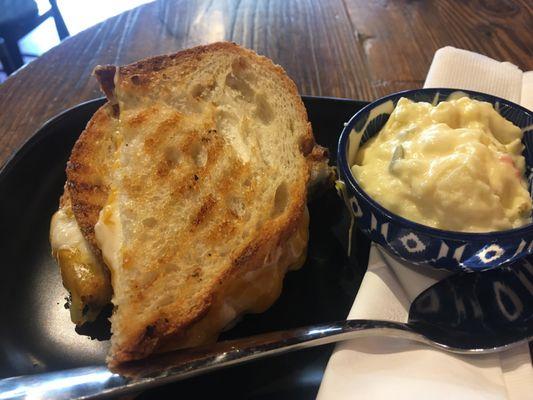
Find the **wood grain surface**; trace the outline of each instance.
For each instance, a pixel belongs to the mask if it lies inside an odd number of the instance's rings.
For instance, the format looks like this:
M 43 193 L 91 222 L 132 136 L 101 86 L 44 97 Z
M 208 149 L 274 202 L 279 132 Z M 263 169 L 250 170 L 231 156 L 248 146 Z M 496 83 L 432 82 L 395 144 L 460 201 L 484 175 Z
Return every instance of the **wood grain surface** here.
M 297 84 L 301 94 L 331 96 L 370 100 L 399 90 L 421 87 L 435 50 L 447 44 L 483 53 L 491 57 L 511 62 L 526 70 L 533 69 L 532 2 L 528 0 L 426 1 L 404 0 L 231 0 L 209 1 L 160 0 L 121 14 L 66 40 L 10 77 L 0 88 L 0 165 L 48 119 L 65 109 L 84 101 L 101 96 L 91 72 L 97 64 L 125 64 L 141 58 L 220 40 L 231 40 L 264 54 L 283 66 Z

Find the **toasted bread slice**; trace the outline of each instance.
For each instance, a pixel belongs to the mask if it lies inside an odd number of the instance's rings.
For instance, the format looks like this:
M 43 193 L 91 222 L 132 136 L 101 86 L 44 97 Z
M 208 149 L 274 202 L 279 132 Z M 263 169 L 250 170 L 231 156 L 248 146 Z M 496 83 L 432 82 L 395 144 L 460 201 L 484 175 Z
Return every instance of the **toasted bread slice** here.
M 112 343 L 109 361 L 110 365 L 144 357 L 153 352 L 177 346 L 191 346 L 215 339 L 220 330 L 242 312 L 264 310 L 278 297 L 285 270 L 301 260 L 307 241 L 306 192 L 313 163 L 326 160 L 324 152 L 315 146 L 305 109 L 294 84 L 280 67 L 250 51 L 229 43 L 217 43 L 166 56 L 151 58 L 121 68 L 101 67 L 95 71 L 120 121 L 117 130 L 120 144 L 116 153 L 108 200 L 95 227 L 96 239 L 112 274 L 114 313 L 112 317 Z

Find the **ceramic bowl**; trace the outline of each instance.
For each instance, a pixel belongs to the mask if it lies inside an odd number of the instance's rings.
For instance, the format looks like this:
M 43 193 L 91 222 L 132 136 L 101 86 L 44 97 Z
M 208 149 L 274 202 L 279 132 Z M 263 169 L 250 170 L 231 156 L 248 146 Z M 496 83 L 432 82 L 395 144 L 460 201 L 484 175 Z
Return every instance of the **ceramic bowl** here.
M 387 121 L 398 100 L 402 97 L 418 102 L 423 101 L 435 104 L 453 97 L 466 96 L 491 103 L 501 115 L 524 130 L 524 154 L 527 166 L 526 173 L 531 194 L 533 158 L 533 113 L 524 108 L 509 101 L 487 94 L 463 90 L 438 88 L 413 90 L 393 94 L 372 102 L 354 115 L 345 126 L 340 136 L 337 155 L 339 180 L 348 209 L 355 219 L 357 227 L 373 240 L 398 257 L 409 262 L 455 271 L 478 271 L 497 267 L 505 263 L 513 262 L 533 253 L 533 223 L 515 229 L 482 233 L 471 233 L 448 231 L 433 228 L 408 220 L 389 211 L 380 205 L 365 192 L 354 177 L 350 170 L 359 146 L 378 133 Z

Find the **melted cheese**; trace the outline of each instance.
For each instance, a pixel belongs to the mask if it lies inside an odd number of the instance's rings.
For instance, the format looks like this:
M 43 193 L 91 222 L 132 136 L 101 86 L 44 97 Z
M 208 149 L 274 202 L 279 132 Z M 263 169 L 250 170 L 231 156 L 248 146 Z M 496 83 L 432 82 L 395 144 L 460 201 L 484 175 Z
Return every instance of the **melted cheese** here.
M 69 204 L 59 209 L 52 217 L 50 231 L 50 241 L 53 255 L 60 267 L 63 283 L 65 287 L 71 294 L 70 312 L 72 321 L 78 325 L 88 321 L 94 320 L 104 306 L 109 302 L 111 295 L 111 288 L 105 267 L 95 255 L 83 236 Z
M 435 107 L 428 103 L 416 103 L 404 98 L 400 99 L 389 119 L 379 134 L 372 138 L 359 149 L 351 172 L 366 192 L 381 205 L 398 215 L 428 226 L 455 231 L 481 232 L 501 230 L 519 227 L 531 221 L 532 202 L 524 176 L 525 168 L 521 130 L 499 115 L 490 104 L 463 97 L 459 99 L 442 102 Z
M 50 231 L 50 241 L 53 253 L 56 253 L 61 250 L 75 251 L 77 249 L 82 253 L 84 257 L 94 260 L 94 258 L 71 211 L 62 207 L 52 216 Z
M 123 240 L 122 227 L 118 207 L 117 197 L 115 193 L 111 193 L 108 198 L 107 204 L 100 210 L 99 218 L 95 226 L 95 236 L 105 262 L 112 272 L 122 268 L 123 260 L 122 248 Z M 111 283 L 115 289 L 121 283 L 115 280 Z

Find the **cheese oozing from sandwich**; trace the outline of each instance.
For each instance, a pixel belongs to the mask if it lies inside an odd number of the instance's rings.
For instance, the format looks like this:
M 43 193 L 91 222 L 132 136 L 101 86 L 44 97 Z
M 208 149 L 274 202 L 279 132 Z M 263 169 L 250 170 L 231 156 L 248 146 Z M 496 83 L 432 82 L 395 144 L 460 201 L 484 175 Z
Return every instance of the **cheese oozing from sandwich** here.
M 108 359 L 110 367 L 169 349 L 193 346 L 215 340 L 218 334 L 244 313 L 265 311 L 280 294 L 285 272 L 300 266 L 305 258 L 308 235 L 308 216 L 305 204 L 308 186 L 328 177 L 327 152 L 315 143 L 303 104 L 293 83 L 280 67 L 250 51 L 229 43 L 214 43 L 167 56 L 154 57 L 123 67 L 108 66 L 96 67 L 95 72 L 109 100 L 109 106 L 95 115 L 73 150 L 67 169 L 68 183 L 76 219 L 91 248 L 108 265 L 113 291 L 112 339 Z
M 52 249 L 52 254 L 60 266 L 63 284 L 71 295 L 70 312 L 72 322 L 79 325 L 95 319 L 103 307 L 109 303 L 112 291 L 106 267 L 95 253 L 83 236 L 72 211 L 70 202 L 68 199 L 52 217 L 50 229 L 50 241 Z

